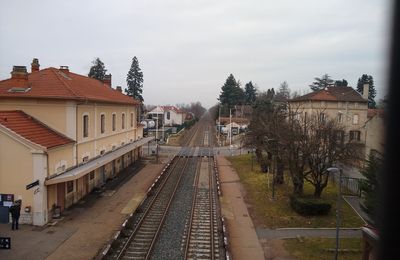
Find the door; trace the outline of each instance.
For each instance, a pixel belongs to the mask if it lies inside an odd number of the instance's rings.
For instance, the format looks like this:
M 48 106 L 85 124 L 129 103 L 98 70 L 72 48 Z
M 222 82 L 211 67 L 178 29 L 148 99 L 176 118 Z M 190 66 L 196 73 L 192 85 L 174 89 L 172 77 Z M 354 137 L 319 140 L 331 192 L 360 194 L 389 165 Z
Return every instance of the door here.
M 106 177 L 105 176 L 105 165 L 104 165 L 100 167 L 100 173 L 101 183 L 104 184 L 105 182 Z
M 83 196 L 84 195 L 88 194 L 89 190 L 89 174 L 91 173 L 87 174 L 86 174 L 83 179 L 83 184 L 84 192 Z
M 112 162 L 112 171 L 111 176 L 114 177 L 115 176 L 116 168 L 115 170 L 116 164 L 114 159 Z
M 57 186 L 57 206 L 59 206 L 61 207 L 61 211 L 63 211 L 65 206 L 65 184 L 64 182 L 62 183 L 58 183 Z

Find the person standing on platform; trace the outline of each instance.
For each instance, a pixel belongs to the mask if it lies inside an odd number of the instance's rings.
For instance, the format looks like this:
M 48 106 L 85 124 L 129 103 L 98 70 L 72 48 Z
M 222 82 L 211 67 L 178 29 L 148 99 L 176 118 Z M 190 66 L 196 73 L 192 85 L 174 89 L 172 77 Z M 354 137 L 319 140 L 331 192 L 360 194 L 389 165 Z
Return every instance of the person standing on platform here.
M 11 206 L 9 210 L 11 214 L 12 220 L 12 230 L 16 229 L 17 230 L 19 229 L 18 224 L 19 226 L 19 221 L 21 206 L 21 200 L 16 200 L 14 204 Z

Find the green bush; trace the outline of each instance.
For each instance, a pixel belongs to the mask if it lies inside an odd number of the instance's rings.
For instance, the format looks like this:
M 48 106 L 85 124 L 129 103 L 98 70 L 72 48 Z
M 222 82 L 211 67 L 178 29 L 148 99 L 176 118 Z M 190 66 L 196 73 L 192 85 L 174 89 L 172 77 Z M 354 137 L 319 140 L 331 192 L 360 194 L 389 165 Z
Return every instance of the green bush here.
M 290 199 L 290 204 L 292 209 L 299 214 L 305 216 L 326 215 L 329 213 L 332 205 L 329 203 L 323 200 L 309 197 L 297 197 L 291 194 Z

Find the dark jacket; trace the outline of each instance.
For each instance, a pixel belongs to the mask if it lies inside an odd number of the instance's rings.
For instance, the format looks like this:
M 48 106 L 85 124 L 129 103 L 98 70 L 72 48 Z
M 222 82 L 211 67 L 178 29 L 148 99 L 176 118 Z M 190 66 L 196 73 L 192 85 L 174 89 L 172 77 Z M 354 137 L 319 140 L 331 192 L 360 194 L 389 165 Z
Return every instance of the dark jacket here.
M 14 218 L 18 218 L 20 215 L 21 206 L 19 204 L 15 204 L 11 206 L 9 210 L 9 213 L 10 211 L 12 217 Z

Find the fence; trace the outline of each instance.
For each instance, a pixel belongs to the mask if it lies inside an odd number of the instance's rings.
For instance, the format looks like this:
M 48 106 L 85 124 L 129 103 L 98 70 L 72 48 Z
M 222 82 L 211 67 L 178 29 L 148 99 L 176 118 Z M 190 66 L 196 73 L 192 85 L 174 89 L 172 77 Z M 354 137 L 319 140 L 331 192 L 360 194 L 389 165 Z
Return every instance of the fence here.
M 341 179 L 342 194 L 344 195 L 348 195 L 361 197 L 361 193 L 360 184 L 362 180 L 363 179 L 358 178 L 354 178 L 345 176 L 342 176 Z M 337 182 L 338 177 L 335 173 L 331 178 L 334 183 L 338 183 Z

